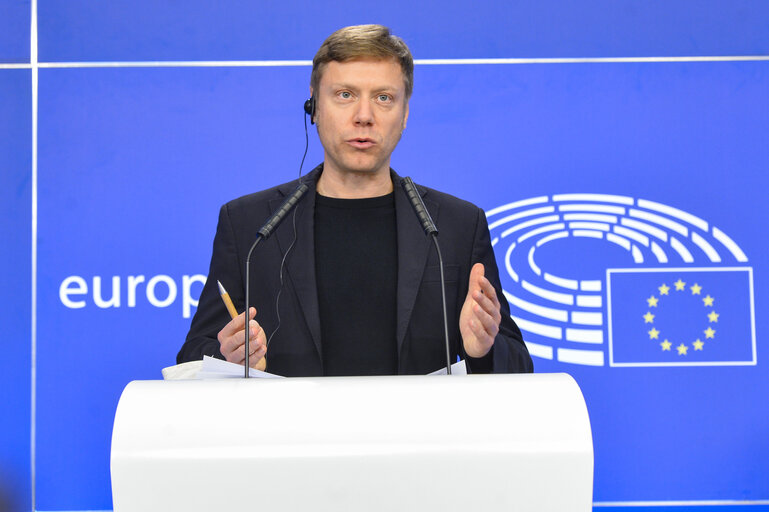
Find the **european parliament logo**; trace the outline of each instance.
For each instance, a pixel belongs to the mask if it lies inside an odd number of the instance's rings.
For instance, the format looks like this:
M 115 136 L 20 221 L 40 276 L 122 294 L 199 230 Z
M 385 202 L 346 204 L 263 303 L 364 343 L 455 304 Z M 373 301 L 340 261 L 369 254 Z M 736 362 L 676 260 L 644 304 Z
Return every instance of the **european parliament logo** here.
M 683 210 L 656 202 L 624 196 L 599 194 L 565 194 L 530 198 L 501 206 L 486 212 L 504 290 L 511 307 L 511 315 L 521 329 L 532 356 L 566 363 L 597 366 L 700 366 L 756 364 L 755 318 L 752 267 L 740 266 L 749 260 L 738 244 L 718 228 Z

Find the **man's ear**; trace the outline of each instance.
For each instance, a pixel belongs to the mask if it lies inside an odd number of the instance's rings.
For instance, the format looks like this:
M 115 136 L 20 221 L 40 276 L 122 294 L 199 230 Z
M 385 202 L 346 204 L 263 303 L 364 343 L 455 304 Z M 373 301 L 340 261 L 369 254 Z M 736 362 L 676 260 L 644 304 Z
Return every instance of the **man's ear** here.
M 311 120 L 311 124 L 315 124 L 316 119 L 317 107 L 317 99 L 314 95 L 314 91 L 312 86 L 310 86 L 310 98 L 307 100 L 310 106 L 310 110 L 308 112 L 310 115 Z
M 404 116 L 402 124 L 402 130 L 406 129 L 409 112 L 409 105 L 407 101 L 405 108 Z

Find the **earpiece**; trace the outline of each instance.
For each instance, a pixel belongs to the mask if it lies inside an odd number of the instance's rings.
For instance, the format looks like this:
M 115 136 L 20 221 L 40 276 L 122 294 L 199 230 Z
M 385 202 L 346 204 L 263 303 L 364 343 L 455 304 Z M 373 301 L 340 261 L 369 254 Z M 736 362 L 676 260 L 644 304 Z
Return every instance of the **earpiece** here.
M 315 107 L 316 105 L 314 95 L 312 97 L 305 101 L 304 106 L 304 112 L 310 116 L 310 120 L 311 124 L 314 124 Z

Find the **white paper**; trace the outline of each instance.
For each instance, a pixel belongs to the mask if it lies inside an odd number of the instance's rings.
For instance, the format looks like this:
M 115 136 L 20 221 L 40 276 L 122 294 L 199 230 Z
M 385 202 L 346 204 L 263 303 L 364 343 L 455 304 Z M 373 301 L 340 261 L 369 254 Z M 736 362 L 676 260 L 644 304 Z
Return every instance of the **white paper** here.
M 181 380 L 190 379 L 194 380 L 232 378 L 244 378 L 244 365 L 232 363 L 208 356 L 204 356 L 203 360 L 193 361 L 176 365 L 162 369 L 163 380 Z M 250 377 L 259 378 L 284 378 L 281 376 L 257 370 L 251 368 L 249 374 Z
M 194 379 L 200 380 L 205 379 L 244 378 L 244 365 L 229 362 L 205 355 L 202 361 L 194 361 L 164 368 L 162 372 L 164 380 L 171 380 Z M 285 378 L 281 376 L 250 368 L 249 376 L 255 378 Z M 465 360 L 461 360 L 452 365 L 452 375 L 467 375 Z M 428 374 L 431 375 L 447 375 L 445 367 Z
M 229 362 L 208 356 L 204 356 L 202 368 L 198 373 L 198 379 L 217 378 L 240 378 L 244 377 L 244 365 Z M 249 376 L 256 378 L 284 378 L 281 376 L 251 368 L 249 370 Z
M 461 360 L 451 365 L 452 375 L 467 375 L 467 370 L 465 360 Z M 440 369 L 433 372 L 427 375 L 447 375 L 447 371 L 445 367 Z
M 181 380 L 196 379 L 199 372 L 202 367 L 202 360 L 196 360 L 183 363 L 168 367 L 162 369 L 162 375 L 164 380 Z

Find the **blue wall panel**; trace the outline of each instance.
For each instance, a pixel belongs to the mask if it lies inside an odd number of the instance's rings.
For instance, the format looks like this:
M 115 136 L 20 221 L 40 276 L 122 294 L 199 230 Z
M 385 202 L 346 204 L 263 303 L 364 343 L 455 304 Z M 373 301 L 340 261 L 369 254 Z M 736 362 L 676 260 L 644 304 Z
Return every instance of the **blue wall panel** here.
M 0 445 L 0 505 L 4 493 L 11 492 L 22 506 L 30 507 L 30 407 L 31 355 L 30 335 L 31 315 L 31 176 L 31 145 L 32 139 L 31 116 L 31 80 L 29 70 L 0 70 L 0 239 L 3 245 L 0 255 L 0 320 L 3 332 L 2 353 L 2 369 L 0 373 L 0 389 L 4 390 L 0 431 L 3 441 Z
M 0 5 L 0 63 L 15 63 L 28 62 L 30 57 L 30 0 L 1 0 Z
M 763 221 L 769 214 L 763 194 L 769 187 L 769 61 L 717 62 L 487 65 L 417 65 L 408 127 L 392 161 L 398 173 L 474 202 L 488 211 L 504 288 L 512 297 L 537 302 L 504 266 L 507 258 L 520 279 L 541 279 L 531 262 L 564 278 L 601 281 L 600 343 L 576 342 L 566 334 L 567 320 L 559 324 L 560 340 L 531 330 L 536 315 L 514 303 L 526 340 L 537 345 L 536 371 L 572 373 L 583 389 L 591 415 L 596 456 L 595 501 L 768 500 L 769 412 L 763 396 L 768 376 L 762 348 L 769 318 L 764 314 L 768 281 Z M 115 408 L 122 388 L 133 379 L 159 379 L 161 368 L 175 363 L 208 264 L 218 208 L 227 200 L 295 178 L 304 146 L 302 103 L 307 96 L 310 67 L 78 67 L 78 61 L 309 59 L 329 32 L 348 23 L 381 22 L 406 39 L 417 58 L 769 55 L 769 5 L 764 2 L 594 2 L 484 3 L 474 6 L 433 2 L 419 4 L 277 3 L 90 2 L 82 0 L 40 0 L 40 61 L 76 62 L 73 67 L 40 70 L 36 474 L 38 510 L 110 509 L 109 446 Z M 4 404 L 0 482 L 12 485 L 29 505 L 32 228 L 31 72 L 0 69 L 0 226 L 8 249 L 2 252 L 3 322 L 8 334 L 1 385 L 14 391 Z M 665 246 L 671 260 L 663 263 L 649 256 L 654 236 L 648 236 L 644 262 L 600 233 L 601 239 L 570 235 L 541 246 L 522 240 L 513 252 L 511 225 L 499 207 L 531 199 L 568 224 L 562 207 L 575 206 L 557 194 L 593 194 L 592 208 L 608 195 L 630 198 L 615 222 L 633 221 L 647 199 L 694 215 L 708 226 L 668 232 L 690 246 L 691 260 Z M 661 352 L 646 336 L 644 300 L 631 297 L 646 277 L 666 281 L 672 268 L 687 280 L 709 280 L 721 317 L 704 351 L 682 355 Z M 10 0 L 0 4 L 0 63 L 29 61 L 29 2 Z M 712 366 L 612 367 L 649 346 L 662 362 L 706 362 Z M 569 350 L 588 348 L 600 359 L 597 365 L 567 363 Z M 321 160 L 322 152 L 312 127 L 306 172 Z M 713 226 L 730 236 L 744 257 L 714 239 Z M 695 232 L 713 242 L 718 262 L 693 241 Z M 716 351 L 740 365 L 713 363 Z M 526 243 L 536 249 L 536 257 L 526 258 Z M 655 325 L 671 310 L 659 308 Z
M 763 313 L 768 282 L 765 255 L 769 249 L 760 228 L 769 211 L 763 196 L 769 185 L 765 169 L 769 162 L 769 94 L 769 67 L 766 63 L 613 64 L 609 65 L 419 67 L 418 93 L 412 101 L 409 125 L 393 165 L 423 183 L 447 190 L 472 200 L 488 210 L 518 200 L 547 195 L 571 193 L 619 194 L 672 205 L 711 222 L 734 238 L 749 257 L 746 264 L 754 268 L 759 367 L 666 368 L 593 368 L 534 358 L 537 372 L 567 371 L 577 378 L 585 393 L 593 423 L 596 457 L 595 501 L 727 499 L 767 499 L 769 489 L 766 478 L 769 446 L 758 432 L 769 431 L 769 412 L 763 404 L 763 387 L 769 376 L 762 362 L 761 341 L 769 326 Z M 632 265 L 603 246 L 564 245 L 543 255 L 542 265 L 582 279 L 600 278 L 605 268 Z M 497 259 L 502 267 L 505 248 L 496 248 Z M 723 265 L 737 263 L 724 258 Z
M 184 275 L 206 274 L 219 205 L 236 196 L 295 177 L 304 144 L 301 107 L 307 69 L 250 68 L 251 69 L 118 69 L 42 70 L 40 93 L 40 307 L 58 330 L 40 334 L 38 501 L 40 509 L 110 509 L 109 450 L 113 415 L 122 388 L 133 379 L 160 379 L 160 369 L 173 364 L 190 322 L 183 310 Z M 164 308 L 153 307 L 147 297 L 148 282 L 156 275 L 169 275 L 178 291 L 176 301 Z M 71 296 L 72 301 L 85 301 L 83 309 L 66 308 L 59 296 L 62 282 L 72 275 L 85 279 L 89 293 Z M 113 275 L 120 280 L 120 307 L 99 308 L 94 301 L 93 279 L 98 276 L 104 285 L 100 297 L 111 298 Z M 128 277 L 146 276 L 137 293 L 134 307 L 128 303 Z M 152 296 L 162 300 L 168 298 L 168 285 L 160 283 Z M 190 284 L 190 294 L 197 300 L 202 284 Z M 62 475 L 62 464 L 72 469 Z
M 42 0 L 40 4 L 40 57 L 42 61 L 225 60 L 310 59 L 326 36 L 341 26 L 362 23 L 380 23 L 390 26 L 408 42 L 417 58 L 572 57 L 719 55 L 766 55 L 769 51 L 769 4 L 748 0 L 731 1 L 727 9 L 720 1 L 681 0 L 674 2 L 628 0 L 569 3 L 563 1 L 452 3 L 433 0 L 417 3 L 400 0 L 384 4 L 373 2 L 261 2 L 254 4 L 236 1 L 209 3 L 163 2 L 145 1 L 95 2 L 87 0 Z
M 223 201 L 294 177 L 304 144 L 300 105 L 306 94 L 307 67 L 290 68 L 124 69 L 43 70 L 41 74 L 40 171 L 40 309 L 48 312 L 58 332 L 39 335 L 39 507 L 108 508 L 108 458 L 112 416 L 121 388 L 133 378 L 158 378 L 158 369 L 171 364 L 187 329 L 182 302 L 183 275 L 205 274 L 217 209 Z M 560 65 L 556 66 L 419 66 L 409 125 L 392 163 L 400 173 L 472 200 L 487 209 L 542 194 L 585 192 L 628 195 L 670 204 L 711 221 L 737 240 L 755 269 L 758 312 L 767 286 L 761 255 L 767 251 L 766 242 L 751 231 L 751 220 L 768 216 L 760 195 L 767 187 L 767 126 L 769 67 L 765 63 Z M 769 427 L 766 407 L 756 406 L 766 374 L 762 366 L 742 368 L 593 368 L 535 359 L 537 371 L 569 371 L 583 387 L 592 415 L 596 452 L 596 500 L 758 499 L 769 495 L 764 479 L 768 453 L 758 434 Z M 133 275 L 169 275 L 180 295 L 168 308 L 152 307 L 146 296 L 146 280 L 138 289 L 135 308 L 127 306 L 127 279 Z M 568 268 L 558 250 L 542 257 L 565 270 L 589 276 L 614 255 L 588 245 L 585 250 L 593 266 Z M 84 278 L 89 292 L 70 298 L 85 301 L 83 309 L 66 308 L 58 295 L 62 282 L 71 275 Z M 104 300 L 111 296 L 113 275 L 119 278 L 121 306 L 101 309 L 93 303 L 93 277 L 102 278 Z M 318 161 L 321 150 L 313 139 L 308 168 Z M 766 318 L 759 315 L 757 332 L 766 332 Z M 74 469 L 64 476 L 57 470 L 65 463 Z M 161 300 L 167 288 L 157 287 Z
M 407 131 L 394 155 L 393 165 L 402 172 L 406 165 L 415 176 L 436 165 L 447 165 L 457 173 L 435 175 L 441 179 L 427 184 L 454 191 L 488 209 L 510 201 L 538 195 L 580 191 L 628 194 L 651 198 L 708 216 L 711 209 L 721 209 L 723 200 L 765 187 L 767 178 L 759 169 L 769 158 L 767 112 L 769 105 L 769 64 L 765 62 L 655 63 L 480 66 L 418 66 L 415 73 L 415 89 Z M 723 229 L 737 229 L 749 218 L 756 219 L 764 207 L 760 200 L 739 206 L 750 209 L 750 216 L 723 207 Z M 489 183 L 509 183 L 508 188 L 493 186 L 467 187 L 472 172 L 481 169 Z M 750 236 L 742 243 L 759 243 L 760 237 Z M 695 196 L 689 190 L 694 186 L 701 187 Z

